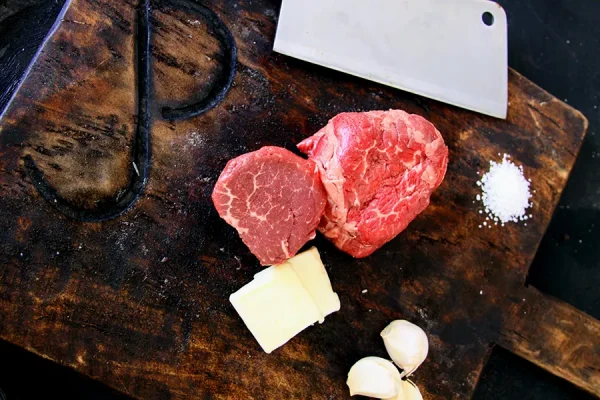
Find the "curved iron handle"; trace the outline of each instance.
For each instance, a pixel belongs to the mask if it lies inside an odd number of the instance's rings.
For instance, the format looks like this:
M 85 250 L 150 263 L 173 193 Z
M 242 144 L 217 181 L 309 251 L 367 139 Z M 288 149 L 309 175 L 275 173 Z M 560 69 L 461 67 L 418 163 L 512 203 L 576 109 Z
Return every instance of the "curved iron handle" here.
M 132 149 L 132 167 L 129 171 L 129 185 L 117 199 L 106 201 L 93 210 L 75 206 L 71 204 L 59 194 L 57 190 L 46 180 L 44 174 L 37 166 L 31 155 L 24 156 L 24 164 L 34 186 L 42 197 L 63 214 L 72 219 L 84 222 L 99 222 L 109 220 L 117 217 L 129 210 L 135 203 L 143 192 L 147 183 L 150 166 L 150 110 L 149 106 L 150 96 L 150 60 L 151 56 L 150 47 L 150 0 L 144 0 L 137 13 L 138 36 L 137 40 L 138 56 L 137 92 L 138 96 L 138 123 Z M 235 75 L 237 60 L 237 49 L 232 34 L 217 15 L 206 7 L 200 5 L 202 14 L 211 25 L 219 40 L 225 47 L 227 60 L 223 76 L 219 79 L 207 97 L 195 104 L 175 109 L 166 108 L 162 110 L 163 118 L 170 120 L 179 120 L 201 114 L 213 108 L 221 102 L 230 88 Z
M 208 8 L 199 3 L 195 3 L 199 6 L 199 12 L 208 24 L 221 45 L 224 55 L 224 68 L 206 97 L 193 104 L 177 108 L 164 107 L 161 112 L 163 118 L 170 121 L 186 119 L 202 114 L 212 109 L 222 102 L 230 89 L 236 74 L 237 58 L 237 49 L 234 38 L 230 31 L 218 15 Z

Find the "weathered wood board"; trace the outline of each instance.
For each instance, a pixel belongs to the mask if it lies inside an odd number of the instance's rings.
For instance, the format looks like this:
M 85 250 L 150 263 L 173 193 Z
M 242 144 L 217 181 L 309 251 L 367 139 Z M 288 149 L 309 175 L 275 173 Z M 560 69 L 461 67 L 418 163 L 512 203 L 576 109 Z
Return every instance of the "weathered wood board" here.
M 0 124 L 0 337 L 100 380 L 139 399 L 227 398 L 276 399 L 340 399 L 349 397 L 345 381 L 349 366 L 365 355 L 387 356 L 378 334 L 391 319 L 406 318 L 426 328 L 430 339 L 430 356 L 414 377 L 427 399 L 469 399 L 493 344 L 501 345 L 593 393 L 600 394 L 600 323 L 571 307 L 524 286 L 527 271 L 573 165 L 587 127 L 586 118 L 513 71 L 509 71 L 509 120 L 496 120 L 271 53 L 280 3 L 274 0 L 243 2 L 216 0 L 204 2 L 230 27 L 238 47 L 238 73 L 225 101 L 211 111 L 188 120 L 169 122 L 160 117 L 161 107 L 185 103 L 204 97 L 223 70 L 221 47 L 191 0 L 153 1 L 151 9 L 150 173 L 145 192 L 127 213 L 104 222 L 81 222 L 69 219 L 40 196 L 24 161 L 29 155 L 64 202 L 85 210 L 116 199 L 132 178 L 131 153 L 138 120 L 139 34 L 135 1 L 73 0 L 61 26 L 48 44 Z M 401 235 L 367 259 L 355 260 L 340 252 L 320 236 L 313 242 L 319 248 L 343 307 L 322 325 L 311 327 L 271 355 L 264 354 L 227 301 L 230 294 L 251 280 L 260 267 L 231 228 L 219 219 L 209 199 L 213 184 L 228 159 L 268 144 L 291 149 L 341 111 L 399 108 L 427 117 L 440 129 L 451 151 L 448 175 L 427 209 Z M 481 229 L 476 197 L 478 176 L 499 153 L 508 153 L 523 166 L 535 190 L 533 216 L 526 224 Z

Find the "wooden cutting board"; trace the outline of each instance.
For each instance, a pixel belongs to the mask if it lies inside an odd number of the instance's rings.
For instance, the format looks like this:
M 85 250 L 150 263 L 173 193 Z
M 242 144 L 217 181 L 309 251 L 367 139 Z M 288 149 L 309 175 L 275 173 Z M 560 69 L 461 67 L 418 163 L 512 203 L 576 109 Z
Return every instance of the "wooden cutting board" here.
M 0 337 L 79 371 L 140 399 L 341 399 L 349 397 L 345 381 L 350 366 L 365 355 L 387 356 L 378 334 L 392 319 L 409 319 L 428 331 L 431 355 L 414 376 L 426 399 L 469 399 L 493 345 L 498 344 L 590 392 L 600 396 L 600 322 L 573 308 L 524 285 L 527 271 L 569 175 L 588 125 L 583 116 L 513 71 L 509 73 L 509 109 L 507 121 L 489 118 L 272 53 L 279 3 L 274 0 L 239 2 L 216 0 L 203 2 L 231 29 L 239 52 L 236 78 L 224 101 L 208 113 L 172 123 L 162 118 L 160 108 L 196 102 L 225 80 L 228 52 L 217 23 L 192 0 L 152 1 L 150 92 L 143 87 L 145 25 L 136 1 L 74 0 L 61 25 L 44 50 L 0 125 Z M 369 258 L 355 260 L 337 250 L 320 236 L 313 242 L 319 249 L 343 308 L 320 325 L 309 328 L 271 355 L 264 354 L 228 301 L 229 295 L 251 280 L 260 267 L 233 230 L 220 220 L 210 201 L 211 188 L 228 159 L 270 144 L 295 150 L 295 144 L 315 132 L 338 112 L 398 108 L 424 116 L 438 126 L 451 150 L 447 178 L 433 196 L 431 206 L 400 235 Z M 474 200 L 478 190 L 476 180 L 501 153 L 508 153 L 523 166 L 535 189 L 533 219 L 524 224 L 480 229 L 483 218 Z M 146 124 L 151 142 L 148 181 L 137 202 L 132 182 L 144 188 L 144 169 L 136 165 Z M 111 220 L 109 209 L 131 194 L 132 209 Z M 74 209 L 79 217 L 107 211 L 105 222 L 83 222 L 64 216 Z

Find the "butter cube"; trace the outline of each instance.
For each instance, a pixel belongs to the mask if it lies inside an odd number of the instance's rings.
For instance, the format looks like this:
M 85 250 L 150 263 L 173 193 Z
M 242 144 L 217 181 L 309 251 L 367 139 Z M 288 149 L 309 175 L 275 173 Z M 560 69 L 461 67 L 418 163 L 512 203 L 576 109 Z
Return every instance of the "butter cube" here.
M 339 297 L 333 291 L 327 274 L 321 261 L 317 249 L 313 248 L 294 257 L 281 264 L 267 268 L 255 275 L 254 280 L 230 296 L 230 301 L 244 322 L 265 352 L 269 353 L 281 346 L 307 327 L 318 321 L 322 323 L 325 316 L 340 309 Z
M 326 316 L 340 309 L 340 303 L 338 295 L 333 290 L 328 275 L 321 260 L 320 255 L 316 247 L 312 248 L 286 261 L 285 264 L 289 264 L 296 273 L 302 284 L 314 301 L 321 314 L 319 319 L 319 323 L 323 323 Z

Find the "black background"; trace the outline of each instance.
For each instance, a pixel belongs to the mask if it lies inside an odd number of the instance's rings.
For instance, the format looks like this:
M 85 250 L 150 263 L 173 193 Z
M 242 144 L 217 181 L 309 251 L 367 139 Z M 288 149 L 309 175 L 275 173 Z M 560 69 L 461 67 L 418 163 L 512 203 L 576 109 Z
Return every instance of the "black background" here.
M 554 95 L 582 111 L 590 122 L 587 136 L 569 182 L 531 268 L 527 283 L 567 302 L 600 320 L 600 249 L 598 239 L 600 231 L 600 0 L 498 0 L 509 16 L 509 65 Z M 122 399 L 126 397 L 67 368 L 59 366 L 7 343 L 0 342 L 0 400 L 57 398 L 68 399 Z M 0 94 L 15 86 L 59 11 L 63 0 L 0 0 Z M 495 348 L 481 378 L 474 398 L 478 400 L 511 399 L 589 399 L 594 398 L 502 349 Z M 0 109 L 5 101 L 0 95 Z

